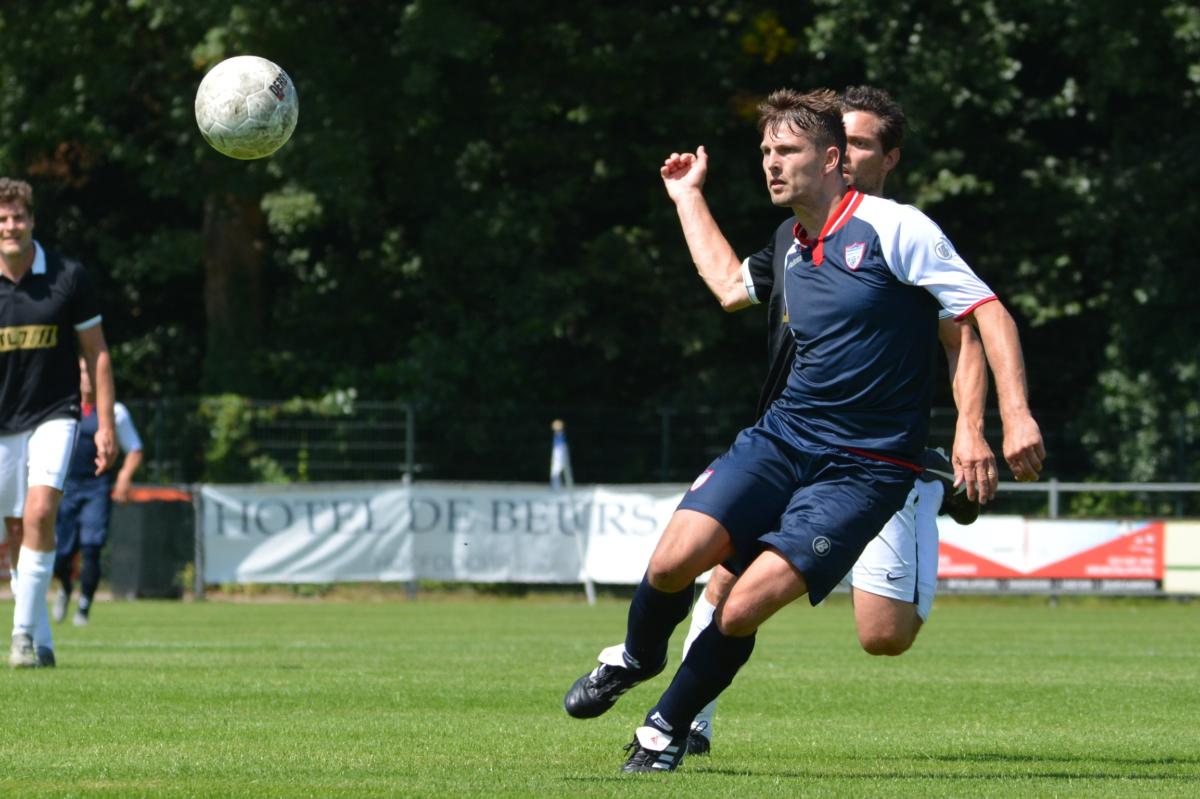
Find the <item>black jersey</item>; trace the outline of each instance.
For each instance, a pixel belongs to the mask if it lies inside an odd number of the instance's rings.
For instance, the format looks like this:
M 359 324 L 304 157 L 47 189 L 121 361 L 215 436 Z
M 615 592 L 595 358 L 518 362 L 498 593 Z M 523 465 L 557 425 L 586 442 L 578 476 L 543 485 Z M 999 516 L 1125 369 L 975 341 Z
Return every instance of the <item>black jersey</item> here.
M 743 276 L 752 300 L 757 303 L 767 302 L 768 314 L 768 374 L 763 384 L 756 408 L 755 419 L 760 418 L 769 406 L 779 397 L 787 383 L 795 351 L 795 340 L 789 328 L 784 292 L 785 257 L 794 240 L 794 229 L 797 219 L 793 217 L 780 224 L 767 247 L 746 259 L 743 264 Z
M 37 245 L 33 266 L 17 284 L 0 274 L 0 435 L 28 431 L 47 420 L 55 418 L 80 418 L 80 384 L 76 332 L 100 323 L 99 303 L 93 286 L 81 264 L 46 251 Z

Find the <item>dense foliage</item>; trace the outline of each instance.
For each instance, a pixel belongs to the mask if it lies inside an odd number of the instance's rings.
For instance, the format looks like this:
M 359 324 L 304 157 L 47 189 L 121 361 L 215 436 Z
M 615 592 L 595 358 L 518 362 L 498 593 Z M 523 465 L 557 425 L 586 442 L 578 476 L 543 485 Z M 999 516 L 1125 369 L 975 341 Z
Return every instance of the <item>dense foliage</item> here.
M 360 397 L 417 402 L 429 424 L 446 430 L 449 451 L 487 452 L 527 409 L 590 406 L 653 414 L 660 407 L 751 408 L 763 373 L 761 314 L 722 315 L 695 276 L 656 171 L 666 153 L 704 143 L 711 153 L 710 200 L 732 243 L 743 253 L 761 246 L 779 217 L 761 190 L 752 117 L 755 99 L 776 86 L 881 84 L 905 104 L 913 125 L 891 193 L 928 211 L 1007 302 L 1022 325 L 1033 402 L 1062 477 L 1200 478 L 1195 456 L 1200 416 L 1200 341 L 1190 286 L 1200 245 L 1200 208 L 1191 189 L 1200 178 L 1200 9 L 1185 0 L 1086 0 L 794 2 L 614 3 L 569 6 L 537 0 L 510 4 L 465 0 L 216 3 L 212 0 L 79 0 L 5 5 L 0 12 L 0 170 L 36 183 L 40 241 L 84 258 L 101 276 L 123 397 L 222 394 L 315 397 L 350 389 Z M 191 100 L 203 72 L 223 57 L 249 51 L 285 65 L 301 93 L 301 121 L 291 144 L 263 162 L 234 162 L 208 149 L 193 126 Z M 540 448 L 547 418 L 536 417 Z

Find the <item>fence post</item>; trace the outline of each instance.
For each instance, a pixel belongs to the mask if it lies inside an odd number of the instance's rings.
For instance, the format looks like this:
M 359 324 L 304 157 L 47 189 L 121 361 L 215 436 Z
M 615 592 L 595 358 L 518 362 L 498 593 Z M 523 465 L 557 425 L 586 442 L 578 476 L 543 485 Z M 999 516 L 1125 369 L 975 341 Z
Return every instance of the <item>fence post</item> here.
M 152 476 L 152 481 L 156 483 L 163 483 L 163 430 L 164 426 L 163 411 L 164 399 L 160 396 L 155 400 L 153 421 L 154 437 L 154 452 Z
M 674 409 L 667 407 L 661 407 L 658 412 L 661 418 L 660 431 L 661 458 L 660 463 L 660 482 L 669 482 L 670 444 L 670 418 L 675 413 Z
M 1185 443 L 1187 431 L 1185 417 L 1182 411 L 1175 411 L 1176 433 L 1176 480 L 1183 483 L 1187 478 L 1186 448 Z M 1183 495 L 1175 494 L 1175 516 L 1179 518 L 1184 516 Z
M 415 457 L 414 453 L 415 443 L 415 411 L 412 403 L 408 401 L 405 405 L 406 428 L 405 433 L 405 471 L 403 479 L 404 483 L 412 483 L 415 466 Z
M 194 552 L 193 597 L 197 601 L 205 599 L 204 569 L 204 535 L 201 492 L 202 486 L 198 484 L 191 484 L 189 488 L 192 498 L 194 517 Z
M 1059 515 L 1059 479 L 1051 477 L 1049 481 L 1049 489 L 1048 493 L 1049 505 L 1049 518 L 1053 519 L 1057 519 Z

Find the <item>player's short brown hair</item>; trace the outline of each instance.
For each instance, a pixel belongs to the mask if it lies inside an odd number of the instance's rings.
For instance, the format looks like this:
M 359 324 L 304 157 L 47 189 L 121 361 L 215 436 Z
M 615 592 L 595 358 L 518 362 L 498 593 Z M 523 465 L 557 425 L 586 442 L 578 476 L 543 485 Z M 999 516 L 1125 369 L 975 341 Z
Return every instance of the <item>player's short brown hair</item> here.
M 34 210 L 33 197 L 33 190 L 30 184 L 21 180 L 4 177 L 0 177 L 0 203 L 21 203 L 30 215 Z
M 846 146 L 846 137 L 838 93 L 828 89 L 819 89 L 804 93 L 789 89 L 780 89 L 771 93 L 758 107 L 758 130 L 759 134 L 785 126 L 794 132 L 808 135 L 819 148 L 834 146 L 838 149 L 840 158 L 844 161 Z
M 841 98 L 841 104 L 843 112 L 857 111 L 871 113 L 880 120 L 879 133 L 882 148 L 885 153 L 902 145 L 907 124 L 906 118 L 901 106 L 884 90 L 871 86 L 853 86 L 846 89 Z

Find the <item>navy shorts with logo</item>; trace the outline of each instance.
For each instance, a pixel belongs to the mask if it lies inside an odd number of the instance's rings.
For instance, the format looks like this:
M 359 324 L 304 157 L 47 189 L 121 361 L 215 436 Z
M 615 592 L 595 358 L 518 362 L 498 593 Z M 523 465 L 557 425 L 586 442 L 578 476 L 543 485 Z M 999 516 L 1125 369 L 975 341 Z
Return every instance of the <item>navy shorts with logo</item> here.
M 850 570 L 872 538 L 876 536 L 893 514 L 902 508 L 913 485 L 917 472 L 907 467 L 873 459 L 815 443 L 800 447 L 761 427 L 743 429 L 729 450 L 710 465 L 696 480 L 677 507 L 707 514 L 721 523 L 730 534 L 736 555 L 724 565 L 738 575 L 767 547 L 777 550 L 805 577 L 811 604 L 820 603 Z

